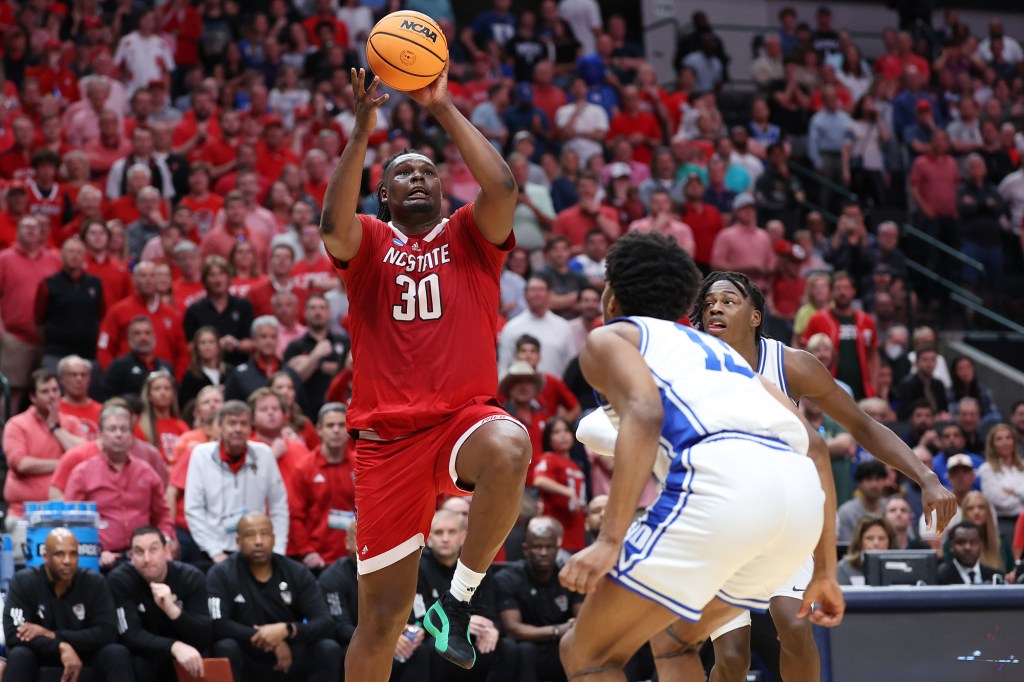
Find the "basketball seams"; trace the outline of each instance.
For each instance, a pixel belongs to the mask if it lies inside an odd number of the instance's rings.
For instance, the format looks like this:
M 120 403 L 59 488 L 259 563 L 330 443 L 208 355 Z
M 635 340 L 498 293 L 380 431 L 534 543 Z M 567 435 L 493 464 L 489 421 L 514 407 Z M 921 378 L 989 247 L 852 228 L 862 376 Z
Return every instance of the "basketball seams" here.
M 415 11 L 405 10 L 388 14 L 377 22 L 365 43 L 365 51 L 371 70 L 375 70 L 385 85 L 406 92 L 426 86 L 444 70 L 449 58 L 446 37 L 432 17 Z M 438 61 L 435 69 L 433 65 L 428 67 L 422 62 L 429 56 Z M 423 73 L 410 70 L 419 66 L 426 68 L 431 72 Z M 435 43 L 429 44 L 433 37 Z
M 378 36 L 387 36 L 407 42 L 421 49 L 436 58 L 440 62 L 442 70 L 446 60 L 446 59 L 440 56 L 428 47 L 405 36 L 382 30 L 375 31 L 369 41 L 372 45 L 372 38 Z M 373 49 L 379 54 L 381 53 L 375 48 Z
M 406 75 L 418 78 L 434 78 L 440 73 L 440 69 L 437 73 L 431 74 L 421 74 L 408 71 L 400 66 L 396 65 L 387 59 L 372 43 L 372 41 L 368 41 L 367 44 L 373 51 L 378 58 L 385 64 L 394 69 Z

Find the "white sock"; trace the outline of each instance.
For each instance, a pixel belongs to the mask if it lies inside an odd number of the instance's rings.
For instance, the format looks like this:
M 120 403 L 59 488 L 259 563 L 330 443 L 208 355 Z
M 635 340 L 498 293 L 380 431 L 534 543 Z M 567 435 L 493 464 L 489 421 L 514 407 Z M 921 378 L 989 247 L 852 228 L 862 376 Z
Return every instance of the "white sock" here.
M 465 602 L 469 602 L 486 574 L 472 571 L 459 560 L 456 569 L 450 588 L 450 592 L 457 600 Z

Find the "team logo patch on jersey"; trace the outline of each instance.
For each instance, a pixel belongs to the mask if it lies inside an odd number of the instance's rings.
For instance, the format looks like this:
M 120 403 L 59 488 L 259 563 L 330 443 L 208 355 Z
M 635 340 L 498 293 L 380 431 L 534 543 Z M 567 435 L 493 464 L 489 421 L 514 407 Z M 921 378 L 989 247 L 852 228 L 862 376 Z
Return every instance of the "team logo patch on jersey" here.
M 80 621 L 84 621 L 86 614 L 86 610 L 84 604 L 78 603 L 72 606 L 72 610 L 74 614 Z
M 559 610 L 565 613 L 568 609 L 568 597 L 565 595 L 560 595 L 555 598 L 555 603 Z
M 402 247 L 406 245 L 401 241 L 401 240 L 396 237 L 392 237 L 392 243 L 397 246 Z

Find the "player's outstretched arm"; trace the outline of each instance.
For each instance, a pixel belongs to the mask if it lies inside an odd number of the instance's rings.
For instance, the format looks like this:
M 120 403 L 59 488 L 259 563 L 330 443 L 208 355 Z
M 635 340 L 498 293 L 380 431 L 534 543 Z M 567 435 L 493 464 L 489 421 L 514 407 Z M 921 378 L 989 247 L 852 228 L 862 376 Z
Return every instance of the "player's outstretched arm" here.
M 923 505 L 929 525 L 932 511 L 937 512 L 937 533 L 942 532 L 956 512 L 955 496 L 942 485 L 936 475 L 916 457 L 911 449 L 894 433 L 861 410 L 849 395 L 838 386 L 827 369 L 810 353 L 788 349 L 786 353 L 787 381 L 797 399 L 808 398 L 821 408 L 823 412 L 847 430 L 854 440 L 879 460 L 901 471 L 921 487 Z
M 814 565 L 813 577 L 804 594 L 803 605 L 798 616 L 809 616 L 815 624 L 830 627 L 840 624 L 845 608 L 845 604 L 836 577 L 837 559 L 836 542 L 837 496 L 831 466 L 831 459 L 827 444 L 818 432 L 814 430 L 789 399 L 774 385 L 759 375 L 759 379 L 768 392 L 799 419 L 807 432 L 809 442 L 808 455 L 815 465 L 825 497 L 823 526 L 819 541 L 813 553 Z
M 354 94 L 355 124 L 347 144 L 331 177 L 326 191 L 320 227 L 321 235 L 328 252 L 340 261 L 347 261 L 355 257 L 360 245 L 362 229 L 357 213 L 364 161 L 369 138 L 376 125 L 377 110 L 389 97 L 388 93 L 374 99 L 379 80 L 376 76 L 367 88 L 365 84 L 365 71 L 352 69 L 351 78 Z
M 560 580 L 565 587 L 581 593 L 593 592 L 602 577 L 611 569 L 619 554 L 622 543 L 635 516 L 641 494 L 652 473 L 658 449 L 664 414 L 660 396 L 649 369 L 638 349 L 639 331 L 633 324 L 618 323 L 592 331 L 580 356 L 581 369 L 589 384 L 609 401 L 620 418 L 619 433 L 615 446 L 616 467 L 599 537 L 594 544 L 572 557 L 560 574 Z
M 516 183 L 504 159 L 474 125 L 457 109 L 448 96 L 447 87 L 449 61 L 438 78 L 425 87 L 408 93 L 410 97 L 429 111 L 452 139 L 481 189 L 474 205 L 474 217 L 481 232 L 488 241 L 496 245 L 503 245 L 511 234 L 518 192 Z

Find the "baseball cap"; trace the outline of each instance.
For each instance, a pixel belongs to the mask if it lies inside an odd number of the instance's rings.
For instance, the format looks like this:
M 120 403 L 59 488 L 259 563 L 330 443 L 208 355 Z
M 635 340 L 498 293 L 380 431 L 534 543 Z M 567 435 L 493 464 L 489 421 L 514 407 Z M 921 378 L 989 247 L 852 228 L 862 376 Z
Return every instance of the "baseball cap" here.
M 628 177 L 632 177 L 632 171 L 629 165 L 624 162 L 617 162 L 612 164 L 610 170 L 610 178 Z
M 99 27 L 103 26 L 103 20 L 99 17 L 94 16 L 90 16 L 83 19 L 83 24 L 86 29 Z
M 690 171 L 685 178 L 684 185 L 688 184 L 692 181 L 696 180 L 698 182 L 703 186 L 704 182 L 700 174 L 694 171 Z
M 803 247 L 788 240 L 780 239 L 774 243 L 774 250 L 777 255 L 788 257 L 796 261 L 802 261 L 806 258 L 806 253 Z
M 750 206 L 755 206 L 756 203 L 753 195 L 747 192 L 743 192 L 735 197 L 732 206 L 733 211 Z
M 279 126 L 284 127 L 284 123 L 282 117 L 273 113 L 272 115 L 266 116 L 264 120 L 264 125 L 266 129 L 273 126 Z
M 513 146 L 517 145 L 521 141 L 526 140 L 535 141 L 535 137 L 530 131 L 526 130 L 521 130 L 513 136 L 512 141 Z
M 917 111 L 931 111 L 932 109 L 931 103 L 926 99 L 921 99 L 916 102 L 915 107 Z
M 966 467 L 974 470 L 974 465 L 973 460 L 966 454 L 961 453 L 950 457 L 947 461 L 947 471 L 952 471 L 953 468 L 958 467 Z

